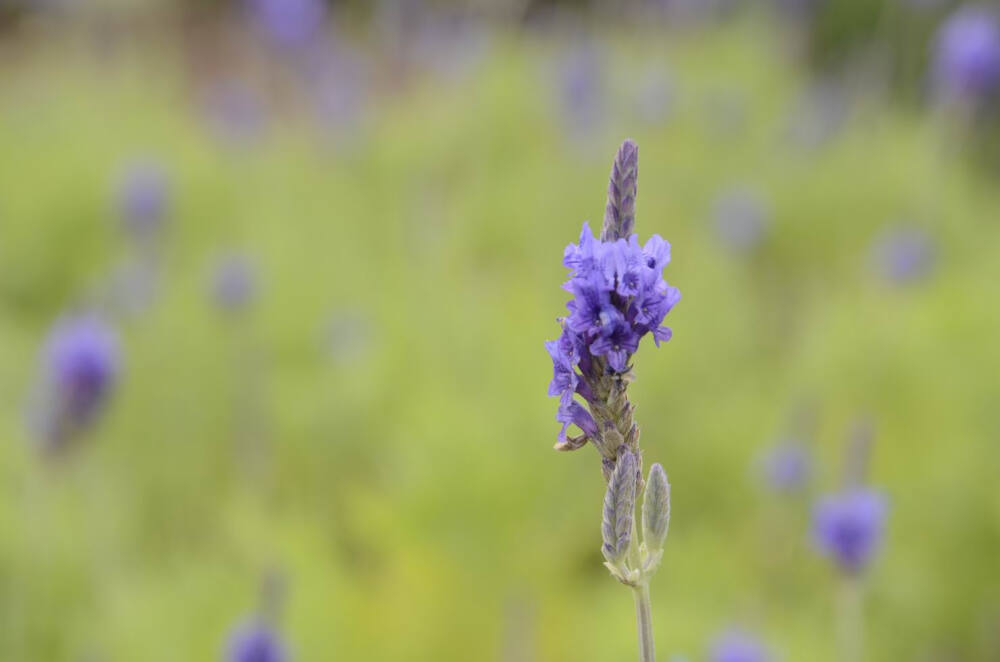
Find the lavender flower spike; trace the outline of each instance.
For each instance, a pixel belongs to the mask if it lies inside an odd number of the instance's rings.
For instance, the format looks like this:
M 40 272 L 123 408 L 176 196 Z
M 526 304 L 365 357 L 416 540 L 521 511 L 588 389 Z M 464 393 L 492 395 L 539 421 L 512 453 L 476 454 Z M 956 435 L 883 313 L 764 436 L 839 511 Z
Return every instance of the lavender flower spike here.
M 817 504 L 813 517 L 813 534 L 817 545 L 823 554 L 832 558 L 843 571 L 850 575 L 858 574 L 865 569 L 881 544 L 887 511 L 886 499 L 878 492 L 860 488 L 852 488 L 843 492 L 826 497 Z
M 635 221 L 635 202 L 637 194 L 637 181 L 638 147 L 632 140 L 626 139 L 619 148 L 611 170 L 606 206 L 601 236 L 601 241 L 612 241 L 629 237 L 632 233 Z
M 738 629 L 732 629 L 718 636 L 711 645 L 709 656 L 709 662 L 769 662 L 773 658 L 757 637 L 746 631 Z
M 117 334 L 97 316 L 85 314 L 63 318 L 56 323 L 49 335 L 42 352 L 42 399 L 38 404 L 38 411 L 34 412 L 37 431 L 48 449 L 57 451 L 76 434 L 88 428 L 98 416 L 114 388 L 120 369 L 120 351 Z
M 230 636 L 226 649 L 224 658 L 225 662 L 286 662 L 289 658 L 282 642 L 275 631 L 262 621 L 258 619 L 254 619 L 236 628 Z
M 597 239 L 585 222 L 578 243 L 571 244 L 564 250 L 563 263 L 571 272 L 564 288 L 574 296 L 567 304 L 568 315 L 558 320 L 562 331 L 557 340 L 544 343 L 554 366 L 548 395 L 560 398 L 556 419 L 562 423 L 556 450 L 575 450 L 591 442 L 601 455 L 601 466 L 607 485 L 602 522 L 603 554 L 610 573 L 622 583 L 631 587 L 635 598 L 640 662 L 654 662 L 649 583 L 661 560 L 670 513 L 669 486 L 664 469 L 654 464 L 645 487 L 641 525 L 635 518 L 636 495 L 643 487 L 639 429 L 633 418 L 634 409 L 627 396 L 627 387 L 633 380 L 632 361 L 643 337 L 650 335 L 656 345 L 671 338 L 672 331 L 661 323 L 680 298 L 680 293 L 663 279 L 662 272 L 670 260 L 670 245 L 657 234 L 641 245 L 634 229 L 638 148 L 627 139 L 618 150 L 611 173 L 601 239 Z M 575 427 L 581 434 L 569 436 L 568 428 Z

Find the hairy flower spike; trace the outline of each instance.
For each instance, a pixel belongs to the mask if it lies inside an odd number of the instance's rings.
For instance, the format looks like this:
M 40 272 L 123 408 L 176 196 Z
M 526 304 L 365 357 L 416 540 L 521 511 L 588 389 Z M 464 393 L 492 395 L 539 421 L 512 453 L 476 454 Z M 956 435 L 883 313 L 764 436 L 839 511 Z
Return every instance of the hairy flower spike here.
M 620 239 L 627 239 L 632 233 L 635 221 L 635 202 L 637 194 L 637 181 L 638 147 L 632 140 L 626 139 L 619 148 L 611 170 L 606 206 L 601 235 L 601 241 L 614 241 Z
M 575 450 L 591 440 L 606 460 L 615 461 L 622 445 L 638 451 L 638 430 L 632 418 L 632 408 L 626 396 L 626 387 L 632 379 L 631 360 L 644 336 L 651 335 L 656 346 L 672 337 L 672 330 L 662 325 L 666 315 L 680 299 L 680 292 L 663 280 L 662 271 L 670 260 L 670 244 L 656 234 L 641 245 L 636 234 L 630 234 L 634 225 L 635 179 L 637 168 L 637 147 L 628 139 L 619 150 L 612 172 L 604 230 L 598 240 L 585 222 L 578 243 L 569 244 L 564 252 L 563 264 L 572 271 L 564 287 L 574 298 L 566 304 L 569 314 L 560 320 L 562 334 L 558 340 L 545 343 L 553 364 L 553 375 L 548 394 L 560 398 L 557 420 L 563 424 L 556 446 L 557 450 Z M 569 426 L 576 426 L 583 434 L 578 436 L 566 436 Z M 576 401 L 577 394 L 588 404 L 589 410 Z
M 605 496 L 602 525 L 602 533 L 603 541 L 602 552 L 609 564 L 620 564 L 629 550 L 633 525 L 638 464 L 634 453 L 626 450 L 618 459 L 610 478 Z
M 662 549 L 668 532 L 670 513 L 670 487 L 665 470 L 659 463 L 654 463 L 650 469 L 644 494 L 642 510 L 643 524 L 643 540 L 648 550 L 657 551 Z

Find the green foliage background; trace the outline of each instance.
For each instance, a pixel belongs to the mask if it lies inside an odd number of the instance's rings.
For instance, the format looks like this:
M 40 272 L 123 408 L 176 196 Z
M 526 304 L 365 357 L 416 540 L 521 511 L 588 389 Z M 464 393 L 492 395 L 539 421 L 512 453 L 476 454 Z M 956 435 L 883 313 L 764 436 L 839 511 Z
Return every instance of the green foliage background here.
M 836 487 L 845 440 L 858 414 L 878 423 L 870 476 L 892 501 L 887 544 L 868 577 L 866 626 L 870 660 L 1000 660 L 1000 495 L 997 491 L 1000 240 L 997 181 L 965 165 L 938 121 L 860 94 L 842 132 L 815 150 L 798 149 L 787 141 L 787 120 L 809 82 L 787 57 L 773 27 L 753 21 L 681 35 L 607 33 L 609 121 L 581 140 L 561 126 L 545 64 L 558 54 L 549 39 L 497 34 L 474 72 L 454 81 L 422 77 L 391 93 L 346 138 L 323 140 L 289 108 L 255 149 L 219 149 L 193 112 L 184 60 L 170 44 L 126 42 L 109 62 L 80 35 L 8 48 L 0 72 L 0 660 L 216 661 L 229 627 L 254 609 L 260 575 L 277 567 L 289 581 L 282 626 L 298 660 L 617 660 L 635 657 L 632 597 L 601 567 L 599 523 L 603 484 L 593 449 L 555 454 L 555 403 L 544 395 L 551 368 L 541 341 L 554 337 L 566 297 L 560 255 L 585 218 L 599 224 L 610 160 L 623 137 L 641 146 L 637 232 L 663 234 L 674 246 L 667 277 L 685 296 L 669 318 L 675 338 L 659 350 L 642 345 L 633 392 L 646 460 L 663 462 L 673 486 L 673 518 L 663 566 L 652 587 L 659 654 L 701 660 L 710 637 L 733 622 L 753 628 L 786 660 L 833 661 L 835 575 L 807 542 L 811 496 Z M 92 296 L 128 251 L 113 212 L 110 183 L 123 162 L 137 154 L 156 154 L 173 177 L 173 214 L 163 242 L 160 296 L 147 313 L 121 322 L 126 371 L 105 420 L 71 455 L 49 462 L 33 449 L 22 415 L 44 333 L 59 313 Z M 752 465 L 803 397 L 819 402 L 815 479 L 810 495 L 782 498 L 761 488 Z M 874 278 L 869 261 L 872 240 L 899 217 L 925 227 L 939 243 L 937 271 L 924 283 L 897 289 Z M 734 184 L 761 190 L 774 212 L 768 236 L 756 254 L 738 257 L 721 248 L 710 216 L 713 197 Z M 253 256 L 262 272 L 259 299 L 245 318 L 231 320 L 213 310 L 205 288 L 213 256 L 233 246 Z M 679 91 L 667 122 L 641 124 L 625 104 L 620 73 L 661 66 L 673 73 Z M 324 349 L 323 328 L 341 310 L 367 321 L 354 351 L 332 355 Z M 743 107 L 735 126 L 721 125 L 710 105 L 723 92 Z

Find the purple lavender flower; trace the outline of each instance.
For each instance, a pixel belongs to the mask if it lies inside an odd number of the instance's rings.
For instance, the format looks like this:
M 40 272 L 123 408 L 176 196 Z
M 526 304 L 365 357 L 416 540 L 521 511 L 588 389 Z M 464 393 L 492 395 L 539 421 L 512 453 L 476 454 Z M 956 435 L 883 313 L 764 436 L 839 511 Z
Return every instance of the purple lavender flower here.
M 607 204 L 601 238 L 596 238 L 585 222 L 578 243 L 569 245 L 564 252 L 563 264 L 570 269 L 570 279 L 563 286 L 574 296 L 567 304 L 569 315 L 561 319 L 562 333 L 557 341 L 545 343 L 553 363 L 553 376 L 548 394 L 561 397 L 557 420 L 563 423 L 557 448 L 567 450 L 580 447 L 589 439 L 595 443 L 607 460 L 613 461 L 622 442 L 634 447 L 637 440 L 637 430 L 631 420 L 631 409 L 624 397 L 624 386 L 630 378 L 630 361 L 644 335 L 651 335 L 657 344 L 671 337 L 671 330 L 661 324 L 680 297 L 680 293 L 662 278 L 662 270 L 670 261 L 670 245 L 656 234 L 642 246 L 633 233 L 637 174 L 637 146 L 627 139 L 619 150 L 611 172 Z M 571 424 L 583 431 L 583 437 L 568 438 L 566 432 Z M 589 410 L 573 398 L 578 394 L 588 403 Z
M 765 479 L 770 487 L 779 492 L 793 492 L 803 488 L 810 478 L 812 464 L 809 452 L 802 444 L 792 441 L 780 443 L 769 449 L 762 458 L 761 467 Z
M 282 49 L 297 49 L 310 45 L 319 35 L 327 16 L 326 4 L 322 0 L 246 0 L 251 15 L 256 25 L 272 44 Z
M 169 183 L 165 172 L 159 164 L 151 161 L 135 163 L 126 168 L 120 178 L 117 191 L 117 202 L 120 216 L 127 230 L 140 240 L 149 240 L 159 231 L 168 212 L 169 194 Z
M 42 391 L 44 399 L 37 414 L 38 431 L 46 444 L 54 448 L 63 444 L 75 433 L 89 426 L 100 412 L 114 388 L 120 369 L 120 351 L 117 334 L 97 316 L 86 314 L 60 319 L 50 332 L 42 351 Z
M 233 312 L 245 309 L 253 299 L 256 292 L 257 277 L 254 265 L 246 256 L 234 254 L 222 258 L 216 266 L 213 276 L 212 285 L 212 292 L 215 302 L 221 309 Z
M 230 636 L 225 653 L 225 662 L 285 662 L 290 659 L 283 643 L 275 631 L 262 621 L 258 620 L 253 620 L 236 628 Z
M 842 492 L 825 497 L 816 506 L 813 513 L 813 537 L 821 552 L 830 557 L 845 571 L 852 574 L 863 571 L 881 544 L 887 512 L 887 502 L 882 494 L 862 488 L 852 488 Z
M 763 201 L 752 191 L 745 189 L 733 189 L 722 194 L 714 201 L 713 212 L 717 233 L 723 244 L 735 252 L 743 253 L 751 251 L 760 244 L 769 223 L 769 213 Z
M 773 659 L 766 647 L 756 636 L 744 630 L 732 629 L 718 636 L 711 645 L 708 658 L 710 662 L 768 662 Z
M 928 275 L 933 268 L 935 260 L 935 247 L 928 233 L 916 228 L 897 228 L 886 233 L 877 239 L 873 247 L 873 256 L 874 267 L 885 280 L 898 285 L 906 285 L 917 281 Z
M 964 102 L 979 102 L 1000 92 L 1000 25 L 994 12 L 983 7 L 967 6 L 957 10 L 940 28 L 934 46 L 935 50 L 932 74 L 936 91 L 942 99 Z

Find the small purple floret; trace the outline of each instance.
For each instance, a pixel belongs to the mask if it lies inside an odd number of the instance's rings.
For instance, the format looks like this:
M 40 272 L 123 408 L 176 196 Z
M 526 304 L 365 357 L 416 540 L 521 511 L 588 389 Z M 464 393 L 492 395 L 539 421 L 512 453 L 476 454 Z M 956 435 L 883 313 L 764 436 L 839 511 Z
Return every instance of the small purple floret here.
M 887 502 L 882 494 L 867 489 L 852 489 L 824 497 L 813 510 L 813 537 L 821 552 L 830 557 L 844 570 L 856 574 L 864 569 L 880 546 L 884 531 L 887 512 Z
M 761 641 L 751 633 L 742 630 L 732 629 L 718 636 L 711 645 L 708 658 L 710 662 L 768 662 L 773 659 L 770 653 Z
M 257 621 L 252 621 L 238 627 L 231 635 L 226 648 L 225 662 L 286 662 L 289 658 L 284 645 L 276 633 L 264 623 Z

